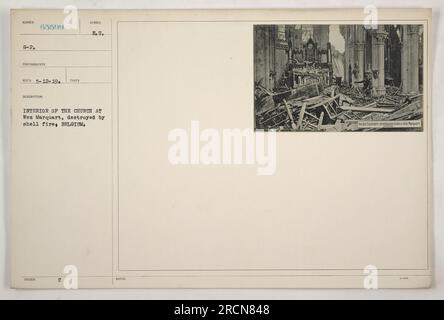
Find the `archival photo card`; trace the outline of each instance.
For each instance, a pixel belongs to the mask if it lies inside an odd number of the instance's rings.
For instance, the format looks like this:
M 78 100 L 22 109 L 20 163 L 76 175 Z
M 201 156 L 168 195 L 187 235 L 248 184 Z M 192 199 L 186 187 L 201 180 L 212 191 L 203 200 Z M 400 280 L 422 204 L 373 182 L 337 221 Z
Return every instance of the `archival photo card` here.
M 352 131 L 423 131 L 423 95 L 424 79 L 423 75 L 424 37 L 423 24 L 380 24 L 376 25 L 352 24 L 281 24 L 275 25 L 254 25 L 254 94 L 255 126 L 256 130 L 335 132 Z
M 425 288 L 432 284 L 433 264 L 431 121 L 432 13 L 429 9 L 380 9 L 374 26 L 367 29 L 363 22 L 368 15 L 361 9 L 229 10 L 82 10 L 67 13 L 60 9 L 19 9 L 11 11 L 10 197 L 11 287 L 24 289 L 129 288 Z

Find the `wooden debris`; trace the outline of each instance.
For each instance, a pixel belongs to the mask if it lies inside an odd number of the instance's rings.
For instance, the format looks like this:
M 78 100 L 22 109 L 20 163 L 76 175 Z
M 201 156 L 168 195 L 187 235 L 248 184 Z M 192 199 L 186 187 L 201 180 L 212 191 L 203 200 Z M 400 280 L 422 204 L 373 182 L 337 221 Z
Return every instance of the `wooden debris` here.
M 302 125 L 302 122 L 306 108 L 307 104 L 305 102 L 302 106 L 302 107 L 299 114 L 298 121 L 296 128 L 296 129 L 300 129 Z
M 295 129 L 297 129 L 298 126 L 295 125 L 297 124 L 295 124 L 291 109 L 290 109 L 289 105 L 288 105 L 286 100 L 284 98 L 283 102 L 286 108 L 288 116 L 289 116 L 291 123 L 291 127 Z
M 317 129 L 318 127 L 318 130 L 320 130 L 322 126 L 324 116 L 324 112 L 321 112 L 319 119 L 318 125 Z
M 347 111 L 366 112 L 375 112 L 390 113 L 395 111 L 395 109 L 393 108 L 384 108 L 366 107 L 356 107 L 344 106 L 339 107 L 343 110 Z
M 300 85 L 298 88 L 274 93 L 260 88 L 255 94 L 256 128 L 268 130 L 272 129 L 286 131 L 374 131 L 383 129 L 382 127 L 368 128 L 362 127 L 361 121 L 377 121 L 410 120 L 420 119 L 422 115 L 422 103 L 421 94 L 409 94 L 401 93 L 398 87 L 387 87 L 386 95 L 375 97 L 366 96 L 358 87 L 341 87 L 333 86 L 320 90 L 321 86 L 317 84 Z
M 276 103 L 278 103 L 285 99 L 288 101 L 292 99 L 297 98 L 303 96 L 305 96 L 309 98 L 317 96 L 319 96 L 319 89 L 318 84 L 314 83 L 310 84 L 302 85 L 297 88 L 280 92 L 276 93 L 273 94 L 273 98 Z

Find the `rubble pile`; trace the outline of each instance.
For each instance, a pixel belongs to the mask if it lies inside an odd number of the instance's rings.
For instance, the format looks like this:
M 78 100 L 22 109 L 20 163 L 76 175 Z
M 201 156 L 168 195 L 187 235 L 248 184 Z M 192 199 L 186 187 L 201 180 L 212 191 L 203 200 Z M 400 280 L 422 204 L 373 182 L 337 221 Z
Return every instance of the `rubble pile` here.
M 389 122 L 405 120 L 417 120 L 422 118 L 422 94 L 410 93 L 402 93 L 398 87 L 387 86 L 385 94 L 378 97 L 364 95 L 363 89 L 357 86 L 351 87 L 332 85 L 324 89 L 320 82 L 307 85 L 303 85 L 295 89 L 291 89 L 273 93 L 257 84 L 255 93 L 256 129 L 283 131 L 367 131 L 390 130 Z M 374 122 L 384 123 L 384 125 L 366 127 L 363 123 Z

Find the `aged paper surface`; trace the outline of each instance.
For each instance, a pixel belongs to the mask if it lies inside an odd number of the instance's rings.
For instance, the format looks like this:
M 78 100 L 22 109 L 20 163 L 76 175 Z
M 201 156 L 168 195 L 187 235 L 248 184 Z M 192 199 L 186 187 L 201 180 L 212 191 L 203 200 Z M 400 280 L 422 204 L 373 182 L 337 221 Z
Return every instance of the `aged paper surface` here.
M 77 19 L 62 10 L 11 10 L 12 160 L 11 187 L 12 235 L 12 286 L 18 288 L 64 288 L 67 277 L 76 277 L 80 288 L 187 287 L 300 288 L 361 288 L 377 284 L 381 288 L 407 288 L 428 287 L 431 282 L 430 232 L 430 98 L 431 10 L 379 10 L 377 24 L 370 31 L 363 26 L 365 14 L 357 10 L 271 10 L 207 11 L 79 10 Z M 226 144 L 233 132 L 246 133 L 239 144 Z

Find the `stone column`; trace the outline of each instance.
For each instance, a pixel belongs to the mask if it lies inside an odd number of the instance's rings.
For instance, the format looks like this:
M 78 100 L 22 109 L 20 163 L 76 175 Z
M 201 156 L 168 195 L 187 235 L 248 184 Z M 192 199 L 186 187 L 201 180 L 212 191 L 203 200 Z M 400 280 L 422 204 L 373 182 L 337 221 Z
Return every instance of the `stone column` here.
M 344 63 L 343 67 L 344 71 L 344 76 L 343 81 L 344 83 L 348 83 L 348 73 L 349 53 L 348 45 L 349 37 L 349 26 L 344 26 L 344 27 L 342 35 L 343 35 L 345 41 L 344 52 Z
M 355 27 L 356 26 L 352 25 L 350 26 L 349 27 L 349 36 L 350 36 L 348 44 L 349 56 L 349 63 L 347 66 L 347 74 L 349 74 L 349 73 L 349 68 L 351 65 L 351 69 L 353 72 L 354 66 L 355 57 L 354 55 L 355 35 Z M 349 75 L 349 84 L 352 84 L 354 80 L 353 77 L 353 73 L 351 76 Z
M 410 57 L 410 36 L 407 30 L 408 26 L 403 24 L 401 28 L 402 32 L 401 55 L 401 72 L 402 90 L 405 94 L 406 93 L 410 91 L 409 85 L 410 61 L 409 63 Z
M 255 81 L 261 81 L 261 85 L 268 89 L 272 89 L 270 85 L 270 79 L 269 75 L 270 71 L 270 57 L 269 53 L 270 49 L 269 37 L 270 37 L 268 27 L 262 26 L 258 26 L 255 30 Z
M 410 65 L 409 80 L 410 84 L 409 88 L 411 92 L 419 92 L 419 25 L 409 25 L 410 45 L 410 56 L 409 67 Z
M 364 78 L 365 67 L 364 56 L 365 41 L 364 36 L 364 28 L 361 26 L 357 25 L 356 28 L 356 37 L 357 37 L 355 46 L 356 58 L 356 62 L 358 63 L 358 67 L 359 73 L 356 80 L 361 82 Z
M 270 75 L 270 68 L 271 64 L 270 57 L 270 53 L 271 47 L 270 49 L 271 44 L 270 40 L 271 34 L 270 36 L 271 31 L 267 26 L 264 32 L 265 51 L 264 49 L 265 59 L 265 63 L 264 86 L 269 90 L 273 89 L 271 82 Z
M 385 74 L 384 63 L 385 59 L 384 58 L 384 52 L 385 40 L 387 36 L 387 34 L 384 30 L 384 29 L 383 25 L 379 25 L 377 30 L 375 34 L 377 41 L 378 63 L 378 82 L 376 90 L 378 96 L 385 95 Z
M 377 39 L 374 32 L 373 34 L 372 32 L 372 71 L 377 70 L 378 70 L 378 54 Z

